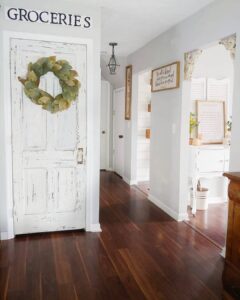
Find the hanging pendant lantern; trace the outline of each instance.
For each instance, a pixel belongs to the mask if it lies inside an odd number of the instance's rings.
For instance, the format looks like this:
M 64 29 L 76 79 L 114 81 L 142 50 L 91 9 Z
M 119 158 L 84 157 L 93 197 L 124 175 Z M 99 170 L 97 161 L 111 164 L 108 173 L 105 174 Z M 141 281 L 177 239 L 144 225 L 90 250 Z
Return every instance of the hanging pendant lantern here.
M 115 56 L 114 47 L 118 45 L 117 43 L 113 42 L 109 43 L 110 46 L 112 46 L 112 54 L 110 58 L 109 62 L 107 66 L 109 69 L 111 75 L 115 75 L 116 73 L 117 66 L 118 67 L 121 65 L 117 64 L 117 61 Z

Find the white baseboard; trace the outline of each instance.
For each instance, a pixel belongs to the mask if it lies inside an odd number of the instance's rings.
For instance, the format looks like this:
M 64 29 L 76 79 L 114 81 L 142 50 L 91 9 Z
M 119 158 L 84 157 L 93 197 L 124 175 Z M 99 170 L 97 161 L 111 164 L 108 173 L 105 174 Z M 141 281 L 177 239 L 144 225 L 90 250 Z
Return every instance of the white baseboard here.
M 185 221 L 189 221 L 189 216 L 187 212 L 185 213 L 178 214 L 178 222 Z
M 124 176 L 123 175 L 123 179 L 127 184 L 132 185 L 137 185 L 137 180 L 131 180 Z
M 146 178 L 142 178 L 138 179 L 140 178 L 137 179 L 137 183 L 145 182 L 149 182 L 149 177 L 144 177 Z
M 229 202 L 221 197 L 208 197 L 208 203 L 211 204 L 221 204 L 222 203 L 223 204 L 227 202 Z
M 90 224 L 90 226 L 86 228 L 86 231 L 89 232 L 102 232 L 101 228 L 100 223 L 95 223 L 97 224 Z
M 10 234 L 8 233 L 10 232 L 0 232 L 0 240 L 7 240 L 15 238 L 14 237 L 14 235 Z
M 157 206 L 174 219 L 179 222 L 183 221 L 188 219 L 188 217 L 187 213 L 181 214 L 179 214 L 169 207 L 164 203 L 156 197 L 151 194 L 149 194 L 148 199 Z
M 224 259 L 226 256 L 226 245 L 222 250 L 220 254 Z

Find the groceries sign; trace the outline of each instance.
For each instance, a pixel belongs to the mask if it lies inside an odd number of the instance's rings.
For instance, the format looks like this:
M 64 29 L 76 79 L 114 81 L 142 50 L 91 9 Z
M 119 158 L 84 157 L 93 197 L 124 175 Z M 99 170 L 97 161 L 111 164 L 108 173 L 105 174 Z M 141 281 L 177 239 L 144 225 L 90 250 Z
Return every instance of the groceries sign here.
M 67 26 L 79 27 L 85 29 L 90 28 L 92 24 L 92 19 L 88 16 L 84 16 L 76 14 L 69 14 L 49 11 L 43 10 L 37 10 L 20 8 L 10 7 L 5 7 L 5 15 L 6 19 L 13 21 L 18 21 L 34 23 L 38 23 L 53 24 Z

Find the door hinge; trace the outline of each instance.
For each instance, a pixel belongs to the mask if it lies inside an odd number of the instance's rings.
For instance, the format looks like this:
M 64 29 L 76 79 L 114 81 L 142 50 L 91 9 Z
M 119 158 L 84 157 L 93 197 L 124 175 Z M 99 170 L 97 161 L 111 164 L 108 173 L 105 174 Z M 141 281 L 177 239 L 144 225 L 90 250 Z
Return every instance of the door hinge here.
M 77 163 L 79 164 L 83 164 L 83 160 L 84 156 L 83 152 L 83 148 L 78 148 L 77 153 Z

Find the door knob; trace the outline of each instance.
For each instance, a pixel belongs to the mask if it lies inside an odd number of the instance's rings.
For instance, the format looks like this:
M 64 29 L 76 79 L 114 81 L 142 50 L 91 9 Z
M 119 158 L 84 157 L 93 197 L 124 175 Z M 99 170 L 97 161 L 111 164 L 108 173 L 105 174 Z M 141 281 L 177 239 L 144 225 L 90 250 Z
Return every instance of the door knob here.
M 84 158 L 83 152 L 83 148 L 78 148 L 77 153 L 77 164 L 83 164 L 83 156 Z
M 102 130 L 102 134 L 105 134 L 107 132 L 103 131 Z
M 119 135 L 119 137 L 121 140 L 124 136 L 123 135 Z

